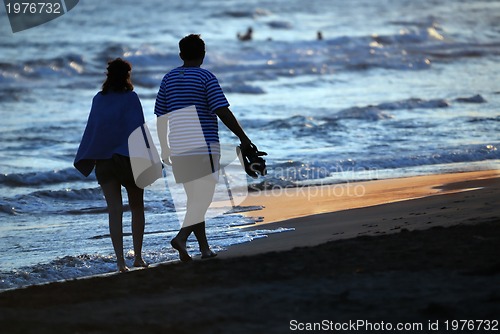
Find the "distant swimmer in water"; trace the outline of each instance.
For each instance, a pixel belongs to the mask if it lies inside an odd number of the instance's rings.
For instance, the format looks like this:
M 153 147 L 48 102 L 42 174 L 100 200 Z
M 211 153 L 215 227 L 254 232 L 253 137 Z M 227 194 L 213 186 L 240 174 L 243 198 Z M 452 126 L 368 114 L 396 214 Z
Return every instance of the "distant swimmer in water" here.
M 317 34 L 317 40 L 323 40 L 323 36 L 321 31 L 318 31 Z
M 253 29 L 250 27 L 249 27 L 244 35 L 242 35 L 239 33 L 237 33 L 237 38 L 241 41 L 248 41 L 252 40 Z

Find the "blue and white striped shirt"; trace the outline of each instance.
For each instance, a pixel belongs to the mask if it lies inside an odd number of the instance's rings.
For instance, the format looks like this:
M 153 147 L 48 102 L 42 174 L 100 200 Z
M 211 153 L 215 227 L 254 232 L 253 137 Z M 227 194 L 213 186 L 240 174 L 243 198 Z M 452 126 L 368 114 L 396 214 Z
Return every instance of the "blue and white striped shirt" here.
M 178 67 L 166 74 L 162 80 L 156 100 L 154 113 L 159 117 L 169 114 L 169 142 L 172 156 L 200 154 L 206 154 L 209 146 L 212 153 L 218 153 L 218 121 L 215 112 L 218 108 L 230 106 L 214 74 L 207 70 L 197 67 Z M 200 137 L 204 137 L 204 143 L 200 143 Z

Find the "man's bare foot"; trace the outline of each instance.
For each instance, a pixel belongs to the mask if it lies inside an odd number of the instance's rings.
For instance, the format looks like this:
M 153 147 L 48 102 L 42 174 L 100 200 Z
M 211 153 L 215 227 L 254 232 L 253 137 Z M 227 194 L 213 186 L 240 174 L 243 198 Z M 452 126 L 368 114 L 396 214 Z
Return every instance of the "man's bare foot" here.
M 134 267 L 139 267 L 146 268 L 150 265 L 149 264 L 145 262 L 142 258 L 138 258 L 140 259 L 135 259 L 135 260 L 133 264 Z
M 179 240 L 175 238 L 171 240 L 171 243 L 172 247 L 178 251 L 181 262 L 188 262 L 192 260 L 192 259 L 187 251 L 185 243 L 184 244 L 179 241 Z
M 217 253 L 216 253 L 209 249 L 208 251 L 202 252 L 201 258 L 203 259 L 207 259 L 212 258 L 217 256 Z

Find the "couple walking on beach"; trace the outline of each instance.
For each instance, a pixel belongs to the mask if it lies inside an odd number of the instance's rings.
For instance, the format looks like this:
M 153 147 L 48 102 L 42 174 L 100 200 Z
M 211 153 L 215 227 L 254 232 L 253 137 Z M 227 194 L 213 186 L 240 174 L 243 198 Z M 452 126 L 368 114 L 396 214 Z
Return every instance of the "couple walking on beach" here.
M 177 183 L 182 183 L 187 197 L 186 214 L 181 229 L 171 241 L 172 247 L 177 250 L 181 261 L 186 262 L 192 260 L 185 246 L 189 235 L 194 233 L 199 245 L 202 258 L 209 258 L 217 255 L 209 247 L 205 230 L 205 215 L 212 200 L 218 178 L 220 151 L 218 132 L 218 118 L 239 138 L 241 151 L 246 152 L 257 151 L 229 108 L 229 104 L 214 74 L 201 67 L 205 56 L 205 44 L 199 35 L 190 34 L 179 41 L 180 57 L 184 64 L 172 70 L 164 76 L 157 95 L 154 112 L 157 117 L 157 129 L 161 147 L 161 156 L 164 163 L 172 166 L 173 173 Z M 133 265 L 137 267 L 148 267 L 142 256 L 142 248 L 145 225 L 144 204 L 144 190 L 135 184 L 128 147 L 128 139 L 130 134 L 145 123 L 141 102 L 133 89 L 130 74 L 132 68 L 129 62 L 118 58 L 108 63 L 107 76 L 100 92 L 95 95 L 86 127 L 73 165 L 87 177 L 95 167 L 96 178 L 103 191 L 109 214 L 109 229 L 117 260 L 117 265 L 120 272 L 128 271 L 124 258 L 122 224 L 123 209 L 121 187 L 125 187 L 132 216 L 132 231 L 135 259 Z M 190 118 L 194 115 L 201 126 L 203 142 L 191 135 L 192 131 Z M 194 111 L 187 118 L 180 110 Z

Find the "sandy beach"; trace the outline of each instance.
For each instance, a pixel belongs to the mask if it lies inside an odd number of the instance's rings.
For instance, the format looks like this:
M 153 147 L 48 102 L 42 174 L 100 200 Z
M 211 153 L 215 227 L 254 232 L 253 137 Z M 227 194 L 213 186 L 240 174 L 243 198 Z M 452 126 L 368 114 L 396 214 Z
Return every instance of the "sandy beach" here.
M 395 332 L 398 324 L 420 333 L 452 331 L 452 320 L 489 320 L 499 331 L 500 297 L 500 179 L 498 170 L 426 176 L 317 187 L 289 189 L 280 193 L 271 190 L 251 195 L 242 205 L 262 205 L 265 209 L 245 214 L 262 217 L 262 223 L 248 228 L 277 227 L 286 227 L 295 229 L 232 247 L 212 260 L 196 260 L 189 264 L 173 263 L 154 265 L 147 269 L 13 290 L 0 293 L 0 327 L 2 333 L 278 333 L 299 332 L 314 328 L 319 332 L 331 332 L 355 322 L 358 327 L 344 327 L 353 332 Z M 479 322 L 473 322 L 474 332 L 483 332 L 479 328 Z

